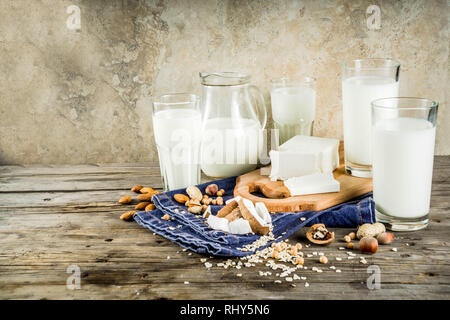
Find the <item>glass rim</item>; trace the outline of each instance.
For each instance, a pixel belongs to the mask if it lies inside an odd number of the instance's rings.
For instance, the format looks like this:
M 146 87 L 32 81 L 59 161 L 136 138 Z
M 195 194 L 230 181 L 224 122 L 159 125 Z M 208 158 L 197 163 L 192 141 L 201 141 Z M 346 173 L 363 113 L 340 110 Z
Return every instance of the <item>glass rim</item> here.
M 275 84 L 288 82 L 289 83 L 297 83 L 310 84 L 314 84 L 318 81 L 317 80 L 316 78 L 311 76 L 297 77 L 286 77 L 288 76 L 284 77 L 276 78 L 270 80 L 271 84 L 273 85 Z
M 385 97 L 387 98 L 382 98 L 374 100 L 371 103 L 371 107 L 374 109 L 386 109 L 393 110 L 391 109 L 412 110 L 429 110 L 435 108 L 437 108 L 439 104 L 438 102 L 427 98 L 413 97 Z M 383 105 L 379 105 L 384 101 L 421 101 L 426 102 L 426 106 L 408 107 L 395 107 Z
M 216 72 L 199 72 L 199 77 L 200 75 L 202 85 L 211 86 L 231 86 L 236 85 L 247 84 L 251 81 L 251 76 L 246 73 L 235 71 L 218 71 Z M 211 81 L 210 77 L 223 80 L 221 81 Z
M 152 99 L 152 103 L 156 104 L 171 105 L 183 105 L 191 103 L 196 103 L 200 101 L 200 97 L 197 95 L 192 93 L 182 92 L 180 93 L 170 93 L 154 96 Z M 177 101 L 164 101 L 164 98 L 179 98 L 179 100 Z
M 401 64 L 398 60 L 395 60 L 391 58 L 362 58 L 358 59 L 355 59 L 343 61 L 341 64 L 343 68 L 347 69 L 356 70 L 354 69 L 364 70 L 368 70 L 389 69 L 393 69 L 398 68 L 402 65 Z M 361 66 L 355 67 L 357 66 L 352 66 L 351 63 L 360 62 L 364 62 L 364 61 L 368 62 L 369 61 L 375 62 L 378 61 L 383 61 L 392 63 L 389 65 L 380 66 L 372 67 L 374 66 L 368 67 Z

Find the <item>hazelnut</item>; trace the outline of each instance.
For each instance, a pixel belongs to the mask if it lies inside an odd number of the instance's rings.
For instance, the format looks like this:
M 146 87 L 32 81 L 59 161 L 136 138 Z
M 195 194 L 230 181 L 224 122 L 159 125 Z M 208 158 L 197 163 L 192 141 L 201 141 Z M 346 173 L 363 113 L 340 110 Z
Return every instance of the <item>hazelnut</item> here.
M 219 196 L 223 196 L 225 194 L 225 190 L 224 189 L 220 189 L 219 192 L 218 190 L 216 195 Z
M 329 263 L 328 262 L 328 260 L 326 256 L 320 256 L 320 260 L 319 258 L 320 263 L 325 264 Z
M 294 246 L 296 246 L 297 250 L 302 250 L 302 244 L 300 243 L 298 243 Z
M 376 253 L 376 252 L 378 248 L 378 240 L 372 237 L 363 237 L 360 241 L 359 245 L 360 249 L 361 252 L 370 253 Z
M 224 203 L 223 198 L 220 196 L 216 198 L 216 204 L 219 205 L 223 205 Z
M 351 238 L 349 235 L 345 235 L 347 236 L 344 236 L 344 241 L 348 243 L 351 242 L 352 239 Z
M 297 257 L 295 261 L 296 264 L 299 265 L 304 265 L 304 258 L 302 257 Z
M 354 249 L 354 243 L 350 242 L 348 243 L 347 244 L 347 248 L 350 249 Z
M 355 232 L 352 232 L 347 235 L 352 239 L 350 240 L 354 240 L 356 237 L 356 236 Z
M 389 244 L 393 242 L 394 240 L 394 235 L 392 233 L 384 232 L 379 235 L 378 235 L 377 239 L 380 244 Z
M 212 205 L 216 205 L 217 204 L 217 200 L 215 199 L 214 198 L 211 202 Z
M 205 189 L 205 193 L 210 196 L 214 196 L 218 192 L 218 188 L 217 184 L 209 184 Z

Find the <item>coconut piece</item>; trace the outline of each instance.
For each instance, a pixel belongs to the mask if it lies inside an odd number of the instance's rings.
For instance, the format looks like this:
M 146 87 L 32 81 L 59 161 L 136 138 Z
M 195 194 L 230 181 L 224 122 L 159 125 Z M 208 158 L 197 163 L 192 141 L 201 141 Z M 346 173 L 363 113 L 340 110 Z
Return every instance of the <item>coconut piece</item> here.
M 224 217 L 230 214 L 234 209 L 238 207 L 238 203 L 235 199 L 231 199 L 231 201 L 227 201 L 225 206 L 218 211 L 217 216 L 218 217 Z
M 309 230 L 307 231 L 306 236 L 309 241 L 315 244 L 324 245 L 326 245 L 331 243 L 335 240 L 334 232 L 329 232 L 326 228 L 324 224 L 316 224 L 312 226 L 311 226 Z
M 220 218 L 211 214 L 210 214 L 207 220 L 208 225 L 213 229 L 222 231 L 227 232 L 229 232 L 228 220 L 224 218 Z
M 272 220 L 269 212 L 267 208 L 263 202 L 258 202 L 255 204 L 255 208 L 258 214 L 263 220 L 266 224 L 271 224 L 272 222 Z
M 236 234 L 243 234 L 252 233 L 252 230 L 248 221 L 242 218 L 239 218 L 229 223 L 229 229 L 231 233 Z
M 264 235 L 268 233 L 270 229 L 268 225 L 264 221 L 258 214 L 253 204 L 250 200 L 242 198 L 238 202 L 239 208 L 244 219 L 246 219 L 249 223 L 253 232 L 259 235 Z
M 233 210 L 230 214 L 224 217 L 230 222 L 231 222 L 241 217 L 242 216 L 238 207 L 234 209 Z
M 227 204 L 233 201 L 234 201 L 238 202 L 241 198 L 241 196 L 237 196 L 234 198 L 232 198 L 226 201 L 225 200 L 225 204 Z
M 208 206 L 203 215 L 204 216 L 202 217 L 207 219 L 211 214 L 211 208 L 212 207 Z

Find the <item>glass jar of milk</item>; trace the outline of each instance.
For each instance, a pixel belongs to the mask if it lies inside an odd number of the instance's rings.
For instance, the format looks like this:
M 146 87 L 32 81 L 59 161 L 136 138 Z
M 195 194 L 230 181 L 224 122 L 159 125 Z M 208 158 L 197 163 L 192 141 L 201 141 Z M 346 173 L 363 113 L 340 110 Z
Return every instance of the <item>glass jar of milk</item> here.
M 263 130 L 266 124 L 267 116 L 264 98 L 258 88 L 250 84 L 250 75 L 234 72 L 215 72 L 211 73 L 201 72 L 200 77 L 203 89 L 202 100 L 202 112 L 203 116 L 202 127 L 201 158 L 201 169 L 209 177 L 225 177 L 243 174 L 256 168 L 259 156 L 260 148 L 263 138 Z
M 373 169 L 373 190 L 377 219 L 382 222 L 387 223 L 392 230 L 403 231 L 408 231 L 421 229 L 427 226 L 430 204 L 437 113 L 438 109 L 438 103 L 427 99 L 401 97 L 403 98 L 393 98 L 379 99 L 372 102 Z
M 315 114 L 315 101 L 316 103 L 315 79 L 311 77 L 299 78 L 301 79 L 281 78 L 272 80 L 271 101 L 272 113 L 275 129 L 278 130 L 279 144 L 282 144 L 294 136 L 299 135 L 312 136 Z
M 400 64 L 394 60 L 388 59 L 360 59 L 343 63 L 342 87 L 343 113 L 344 145 L 345 162 L 345 166 L 347 173 L 359 177 L 371 177 L 372 157 L 371 132 L 371 102 L 377 98 L 398 97 Z

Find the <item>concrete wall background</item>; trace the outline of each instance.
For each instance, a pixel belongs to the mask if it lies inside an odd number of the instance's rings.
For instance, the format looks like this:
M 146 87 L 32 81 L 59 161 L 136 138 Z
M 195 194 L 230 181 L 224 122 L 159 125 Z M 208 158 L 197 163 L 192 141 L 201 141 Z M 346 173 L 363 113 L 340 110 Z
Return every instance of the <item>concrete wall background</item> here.
M 340 61 L 360 57 L 392 57 L 402 62 L 400 94 L 427 97 L 440 101 L 436 154 L 450 154 L 450 116 L 447 99 L 449 66 L 448 16 L 450 3 L 444 0 L 390 1 L 371 0 L 239 1 L 199 1 L 63 0 L 1 0 L 0 5 L 0 164 L 71 164 L 101 162 L 135 162 L 157 160 L 152 129 L 149 97 L 154 94 L 178 91 L 200 92 L 198 72 L 202 70 L 229 70 L 250 72 L 255 84 L 263 90 L 268 101 L 270 79 L 284 75 L 312 75 L 316 77 L 318 90 L 315 135 L 342 138 L 341 74 Z M 372 3 L 381 7 L 382 30 L 368 30 L 366 23 L 366 9 Z M 71 30 L 65 25 L 69 15 L 66 11 L 71 4 L 81 8 L 81 30 Z

